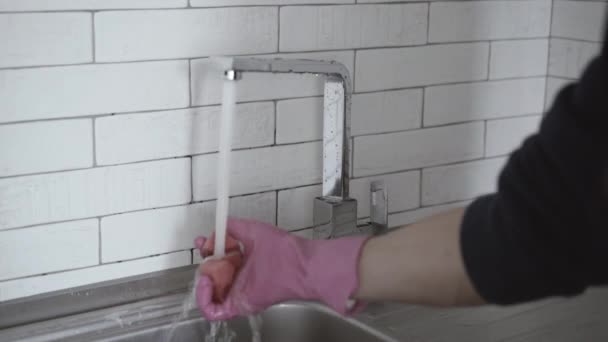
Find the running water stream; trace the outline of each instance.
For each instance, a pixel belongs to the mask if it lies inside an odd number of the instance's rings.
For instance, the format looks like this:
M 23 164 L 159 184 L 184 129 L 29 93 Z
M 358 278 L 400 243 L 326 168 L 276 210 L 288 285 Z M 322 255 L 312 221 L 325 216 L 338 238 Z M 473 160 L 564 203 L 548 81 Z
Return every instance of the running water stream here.
M 217 167 L 217 194 L 215 222 L 215 245 L 213 258 L 222 258 L 225 254 L 226 227 L 229 209 L 230 178 L 231 160 L 231 150 L 233 131 L 233 125 L 236 103 L 236 81 L 223 78 L 222 107 L 220 121 Z M 193 284 L 182 305 L 182 311 L 173 321 L 164 338 L 164 342 L 170 342 L 180 321 L 184 320 L 190 311 L 195 307 L 196 297 L 196 289 L 198 281 L 198 267 L 194 276 Z M 222 321 L 218 322 L 210 322 L 210 329 L 206 334 L 204 342 L 231 342 L 236 336 L 235 332 L 230 329 L 227 322 Z M 252 342 L 261 342 L 261 319 L 258 315 L 248 317 L 252 333 Z M 225 70 L 227 66 L 232 66 L 232 59 L 218 60 L 218 64 Z

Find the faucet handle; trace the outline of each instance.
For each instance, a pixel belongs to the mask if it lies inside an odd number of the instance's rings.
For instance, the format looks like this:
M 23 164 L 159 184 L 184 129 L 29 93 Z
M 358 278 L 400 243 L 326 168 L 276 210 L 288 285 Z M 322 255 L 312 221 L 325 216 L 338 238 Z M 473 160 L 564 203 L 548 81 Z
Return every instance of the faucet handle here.
M 388 194 L 384 180 L 372 181 L 370 187 L 370 222 L 376 234 L 378 233 L 382 233 L 388 230 Z

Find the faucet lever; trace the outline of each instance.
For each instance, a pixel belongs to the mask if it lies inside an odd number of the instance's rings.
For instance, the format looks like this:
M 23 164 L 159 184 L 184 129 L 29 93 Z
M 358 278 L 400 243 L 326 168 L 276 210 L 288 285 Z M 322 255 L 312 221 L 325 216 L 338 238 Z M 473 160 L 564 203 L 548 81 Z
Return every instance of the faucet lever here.
M 383 180 L 379 180 L 371 182 L 370 189 L 370 222 L 375 233 L 382 233 L 388 230 L 388 193 L 385 184 Z

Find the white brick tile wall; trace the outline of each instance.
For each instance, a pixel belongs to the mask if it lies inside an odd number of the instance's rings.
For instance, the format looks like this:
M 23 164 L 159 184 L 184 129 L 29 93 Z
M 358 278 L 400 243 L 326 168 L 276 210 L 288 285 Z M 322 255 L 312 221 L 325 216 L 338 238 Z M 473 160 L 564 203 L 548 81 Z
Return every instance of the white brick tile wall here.
M 355 138 L 354 157 L 354 175 L 357 177 L 437 165 L 467 160 L 481 157 L 483 153 L 483 144 L 484 125 L 480 122 L 434 128 L 398 133 L 380 135 L 366 136 Z M 420 146 L 426 147 L 422 150 Z
M 323 97 L 316 97 L 314 98 L 306 98 L 277 101 L 276 143 L 281 144 L 317 140 L 322 139 L 323 121 Z
M 422 105 L 422 101 L 423 93 L 421 89 L 409 89 L 404 90 L 359 94 L 354 95 L 352 101 L 352 111 L 351 134 L 354 136 L 412 129 L 421 127 Z
M 323 95 L 324 83 L 323 78 L 310 75 L 299 75 L 256 73 L 244 73 L 237 84 L 237 101 L 253 101 L 315 96 Z M 217 104 L 221 102 L 221 75 L 215 70 L 213 62 L 209 59 L 192 60 L 192 70 L 191 91 L 194 105 L 204 105 Z M 336 51 L 332 52 L 299 53 L 295 54 L 277 54 L 257 56 L 267 58 L 313 59 L 322 60 L 334 60 L 342 63 L 352 72 L 354 68 L 354 53 L 350 51 Z
M 524 1 L 514 0 L 506 1 L 452 1 L 431 3 L 430 14 L 429 42 L 446 42 L 514 38 L 537 37 L 546 37 L 549 33 L 551 0 L 530 0 Z
M 277 225 L 289 230 L 294 230 L 313 226 L 314 198 L 322 194 L 322 189 L 321 185 L 314 185 L 279 191 L 278 196 L 278 220 Z
M 534 116 L 487 121 L 486 140 L 486 150 L 485 154 L 489 157 L 508 154 L 521 145 L 525 138 L 537 131 L 542 116 Z
M 428 4 L 423 4 L 398 5 L 362 5 L 340 6 L 293 6 L 281 8 L 280 51 L 292 51 L 336 49 L 416 45 L 426 43 Z
M 571 80 L 559 78 L 551 77 L 547 77 L 547 84 L 545 100 L 545 109 L 548 110 L 553 103 L 554 100 L 560 90 L 567 85 L 572 82 Z
M 403 48 L 364 50 L 357 52 L 357 63 L 355 77 L 356 81 L 355 86 L 356 91 L 370 91 L 456 82 L 461 82 L 486 79 L 489 53 L 489 43 L 471 43 L 469 44 L 450 44 Z
M 49 222 L 100 216 L 114 213 L 186 203 L 191 200 L 190 185 L 190 158 L 177 159 L 76 171 L 4 179 L 0 179 L 0 230 Z
M 355 94 L 352 98 L 351 125 L 351 135 L 354 136 L 399 131 L 419 128 L 421 124 L 422 108 L 422 89 L 407 89 L 403 90 L 371 93 Z M 323 114 L 323 98 L 317 97 L 278 101 L 277 106 L 277 144 L 318 140 L 322 139 Z
M 435 167 L 423 170 L 422 177 L 422 205 L 426 206 L 470 199 L 488 193 L 495 191 L 497 181 L 497 177 L 506 160 L 503 158 L 497 158 L 452 165 Z
M 188 61 L 167 61 L 159 62 L 74 66 L 11 70 L 0 70 L 0 99 L 0 122 L 6 122 L 63 117 L 69 117 L 125 111 L 135 111 L 186 107 L 188 103 Z
M 267 53 L 276 51 L 278 35 L 278 9 L 270 7 L 244 7 L 242 8 L 209 9 L 162 11 L 132 11 L 102 12 L 95 15 L 96 49 L 96 61 L 119 61 L 161 59 L 252 53 Z
M 179 267 L 190 264 L 191 260 L 191 251 L 180 252 L 162 255 L 159 256 L 126 262 L 110 264 L 65 272 L 21 279 L 4 282 L 0 282 L 0 302 L 17 298 L 28 296 L 101 282 Z
M 0 126 L 0 177 L 33 173 L 91 167 L 93 163 L 93 149 L 92 122 L 89 118 L 82 120 L 66 120 L 7 125 Z
M 608 4 L 601 1 L 580 1 L 554 1 L 552 30 L 551 35 L 555 37 L 578 39 L 598 42 L 602 41 L 602 34 L 603 24 Z
M 79 63 L 89 62 L 93 60 L 92 51 L 91 13 L 58 13 L 54 14 L 40 13 L 29 13 L 27 14 L 0 14 L 0 41 L 3 42 L 0 51 L 0 68 L 36 65 L 49 65 Z
M 215 201 L 191 205 L 135 212 L 105 217 L 101 221 L 101 237 L 102 243 L 101 258 L 104 263 L 137 258 L 193 248 L 196 236 L 211 236 L 215 222 Z M 230 202 L 230 215 L 253 218 L 266 222 L 274 223 L 276 207 L 276 192 L 232 198 Z M 137 241 L 136 245 L 132 241 Z
M 418 207 L 420 204 L 420 173 L 417 171 L 408 172 L 385 175 L 355 179 L 351 181 L 351 197 L 358 200 L 358 208 L 357 215 L 359 218 L 370 217 L 370 186 L 372 181 L 380 180 L 384 180 L 386 189 L 389 197 L 389 213 L 399 212 Z
M 230 190 L 232 195 L 246 194 L 313 184 L 321 182 L 321 172 L 322 146 L 320 142 L 312 142 L 303 144 L 279 146 L 249 150 L 236 151 L 232 153 L 231 180 Z M 216 162 L 217 154 L 209 154 L 193 158 L 193 181 L 194 200 L 200 200 L 214 199 L 216 193 Z
M 255 0 L 252 4 L 252 0 L 190 0 L 191 6 L 208 7 L 214 7 L 246 5 L 289 5 L 298 4 L 296 5 L 305 4 L 347 4 L 354 3 L 356 0 Z
M 54 0 L 50 1 L 46 0 L 0 0 L 0 11 L 32 11 L 65 10 L 81 10 L 88 9 L 92 10 L 99 9 L 115 9 L 150 8 L 168 8 L 183 7 L 187 6 L 187 0 Z
M 549 69 L 549 75 L 568 78 L 579 78 L 585 68 L 591 60 L 600 52 L 601 45 L 598 43 L 559 39 L 551 39 L 550 44 Z
M 384 178 L 388 185 L 391 227 L 413 222 L 433 213 L 469 203 L 464 200 L 491 189 L 492 169 L 502 159 L 484 157 L 508 154 L 537 124 L 543 103 L 567 79 L 574 79 L 597 49 L 598 32 L 601 22 L 597 2 L 556 0 L 551 44 L 548 48 L 551 0 L 438 1 L 379 0 L 0 0 L 0 119 L 0 245 L 10 243 L 10 248 L 0 248 L 0 301 L 190 264 L 193 236 L 210 232 L 213 226 L 218 116 L 222 89 L 221 71 L 212 68 L 210 55 L 234 55 L 331 60 L 341 62 L 350 70 L 354 86 L 351 127 L 354 138 L 352 195 L 359 200 L 359 218 L 366 221 L 370 179 Z M 323 77 L 245 73 L 237 85 L 238 111 L 235 124 L 232 187 L 231 214 L 272 222 L 310 238 L 314 198 L 321 192 L 321 140 Z M 45 252 L 47 259 L 21 257 L 33 249 Z M 91 222 L 90 229 L 72 230 L 64 228 Z
M 512 116 L 517 115 L 542 113 L 544 104 L 545 78 L 531 78 L 483 82 L 429 87 L 425 91 L 425 102 L 424 125 L 428 126 Z
M 415 223 L 425 219 L 433 215 L 441 213 L 452 209 L 466 207 L 471 201 L 462 201 L 453 203 L 435 206 L 426 207 L 410 211 L 399 213 L 389 215 L 388 223 L 390 228 L 395 228 Z
M 143 160 L 147 160 L 214 152 L 218 150 L 220 106 L 127 115 L 120 115 L 104 117 L 95 120 L 97 161 L 99 165 L 125 163 Z M 233 148 L 244 148 L 271 145 L 274 140 L 274 104 L 269 102 L 238 105 L 234 123 Z
M 536 39 L 532 40 L 498 41 L 491 43 L 490 74 L 490 79 L 536 76 L 545 76 L 547 69 L 548 44 L 548 39 Z
M 0 231 L 0 260 L 4 260 L 0 265 L 0 280 L 58 271 L 66 269 L 84 267 L 99 264 L 99 256 L 98 219 L 87 220 L 71 222 L 7 231 Z M 23 253 L 37 253 L 36 262 L 32 262 Z

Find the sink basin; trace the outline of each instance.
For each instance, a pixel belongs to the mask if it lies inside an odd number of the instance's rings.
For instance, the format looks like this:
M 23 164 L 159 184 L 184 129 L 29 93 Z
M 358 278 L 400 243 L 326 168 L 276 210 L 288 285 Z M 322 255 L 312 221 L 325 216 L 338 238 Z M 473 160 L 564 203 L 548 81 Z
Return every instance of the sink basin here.
M 289 341 L 293 342 L 330 341 L 337 342 L 344 341 L 377 342 L 385 341 L 390 342 L 395 340 L 371 327 L 351 318 L 341 317 L 329 309 L 321 305 L 314 303 L 292 302 L 273 306 L 261 315 L 262 319 L 261 338 L 262 342 L 282 342 Z M 190 319 L 178 325 L 171 336 L 171 341 L 203 341 L 210 328 L 210 324 L 200 319 Z M 163 341 L 167 335 L 168 327 L 139 330 L 110 339 L 110 341 L 127 341 L 131 342 L 158 341 Z M 236 333 L 231 342 L 248 342 L 252 341 L 251 329 L 247 318 L 240 318 L 228 322 L 228 331 Z

